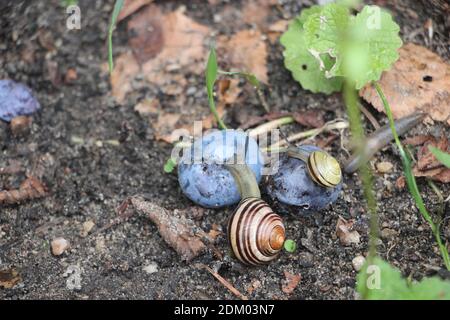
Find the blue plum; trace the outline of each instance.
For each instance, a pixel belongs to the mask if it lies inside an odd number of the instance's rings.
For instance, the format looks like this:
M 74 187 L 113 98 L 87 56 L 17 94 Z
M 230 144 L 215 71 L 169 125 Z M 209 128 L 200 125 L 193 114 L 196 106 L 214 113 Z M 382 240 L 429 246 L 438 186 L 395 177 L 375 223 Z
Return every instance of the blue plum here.
M 268 176 L 265 185 L 265 191 L 273 203 L 273 206 L 280 212 L 296 214 L 308 214 L 325 209 L 328 205 L 336 201 L 342 189 L 342 182 L 334 188 L 327 188 L 317 185 L 310 177 L 308 172 L 306 163 L 301 160 L 287 156 L 285 153 L 280 156 L 278 171 L 275 174 Z M 322 149 L 315 146 L 309 145 L 305 145 L 298 147 L 310 152 Z
M 246 163 L 254 173 L 258 182 L 261 180 L 263 165 L 264 165 L 263 156 L 259 149 L 256 141 L 241 131 L 231 130 L 224 130 L 210 133 L 195 141 L 191 148 L 185 150 L 178 166 L 178 177 L 180 186 L 184 194 L 194 202 L 202 206 L 210 208 L 217 208 L 231 205 L 239 202 L 240 196 L 238 188 L 232 175 L 223 165 L 225 163 L 244 163 L 244 158 Z
M 30 88 L 23 84 L 8 79 L 0 80 L 0 119 L 9 122 L 13 118 L 17 116 L 24 115 L 28 115 L 33 113 L 39 109 L 40 105 L 36 98 L 34 97 Z

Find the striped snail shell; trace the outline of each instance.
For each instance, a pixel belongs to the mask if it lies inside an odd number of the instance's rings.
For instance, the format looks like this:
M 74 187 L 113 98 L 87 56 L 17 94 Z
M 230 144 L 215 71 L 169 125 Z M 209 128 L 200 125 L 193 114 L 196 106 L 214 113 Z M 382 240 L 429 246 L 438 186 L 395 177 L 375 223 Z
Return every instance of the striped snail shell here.
M 341 182 L 342 178 L 342 174 L 340 165 L 338 161 L 332 156 L 326 152 L 321 150 L 317 150 L 310 152 L 300 148 L 298 149 L 288 149 L 288 155 L 292 157 L 297 158 L 303 161 L 307 164 L 308 172 L 312 180 L 319 185 L 323 187 L 332 188 L 337 186 Z
M 318 184 L 325 187 L 335 187 L 341 182 L 342 176 L 340 165 L 336 159 L 327 153 L 322 151 L 313 151 L 310 155 L 307 162 L 308 171 L 312 179 Z
M 285 239 L 285 229 L 280 216 L 274 213 L 267 203 L 259 198 L 251 197 L 242 200 L 230 218 L 228 226 L 228 238 L 233 252 L 239 261 L 248 265 L 258 265 L 268 263 L 276 258 L 281 250 Z

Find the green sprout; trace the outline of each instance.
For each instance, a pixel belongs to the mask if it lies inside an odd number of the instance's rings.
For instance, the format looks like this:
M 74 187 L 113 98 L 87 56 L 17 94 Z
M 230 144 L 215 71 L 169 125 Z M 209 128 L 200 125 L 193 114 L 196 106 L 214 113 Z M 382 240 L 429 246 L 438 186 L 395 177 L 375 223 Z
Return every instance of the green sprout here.
M 109 71 L 111 74 L 114 68 L 113 55 L 112 37 L 116 24 L 118 15 L 122 9 L 124 2 L 124 0 L 117 0 L 115 3 L 109 27 L 108 34 L 108 59 Z
M 287 252 L 291 253 L 295 252 L 297 246 L 296 245 L 295 241 L 294 241 L 290 239 L 286 239 L 284 243 L 284 248 Z

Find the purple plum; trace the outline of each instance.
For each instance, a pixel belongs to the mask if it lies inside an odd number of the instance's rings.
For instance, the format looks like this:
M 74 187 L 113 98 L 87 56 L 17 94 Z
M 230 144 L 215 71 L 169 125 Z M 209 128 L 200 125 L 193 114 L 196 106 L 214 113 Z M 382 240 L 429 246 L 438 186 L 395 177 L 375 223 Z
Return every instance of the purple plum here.
M 2 79 L 4 80 L 0 80 L 0 119 L 9 122 L 15 117 L 22 115 L 29 115 L 33 113 L 39 109 L 40 105 L 36 98 L 33 96 L 32 91 L 29 87 L 21 83 L 6 79 Z

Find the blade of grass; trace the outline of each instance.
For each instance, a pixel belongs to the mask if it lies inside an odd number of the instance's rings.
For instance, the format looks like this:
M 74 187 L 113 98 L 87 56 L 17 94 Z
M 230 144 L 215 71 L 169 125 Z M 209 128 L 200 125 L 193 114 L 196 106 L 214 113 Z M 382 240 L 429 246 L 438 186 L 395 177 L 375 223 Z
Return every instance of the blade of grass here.
M 220 118 L 215 105 L 213 91 L 215 82 L 217 78 L 217 71 L 218 69 L 216 53 L 213 47 L 210 50 L 210 52 L 207 63 L 205 74 L 206 83 L 208 99 L 210 109 L 216 120 L 220 129 L 227 129 L 226 125 L 223 122 Z
M 440 162 L 447 167 L 450 168 L 450 154 L 445 152 L 433 146 L 429 146 L 429 149 L 433 154 L 439 161 Z
M 112 73 L 114 66 L 113 58 L 112 35 L 116 24 L 117 18 L 123 6 L 124 2 L 124 0 L 117 0 L 115 3 L 109 27 L 108 36 L 108 56 L 109 72 Z
M 449 254 L 445 246 L 442 242 L 440 235 L 440 231 L 437 225 L 435 224 L 426 208 L 418 187 L 418 186 L 412 171 L 411 160 L 405 151 L 401 143 L 395 128 L 394 120 L 390 106 L 380 86 L 377 82 L 374 82 L 374 86 L 384 106 L 384 108 L 388 117 L 391 129 L 393 135 L 401 157 L 408 188 L 415 201 L 417 207 L 425 220 L 427 221 L 431 228 L 440 250 L 445 265 L 448 270 L 450 270 L 450 259 Z

